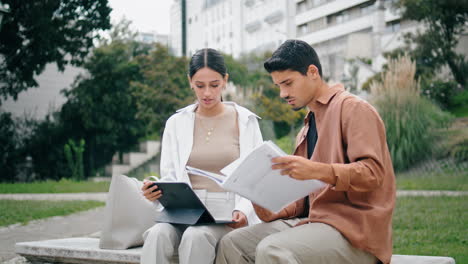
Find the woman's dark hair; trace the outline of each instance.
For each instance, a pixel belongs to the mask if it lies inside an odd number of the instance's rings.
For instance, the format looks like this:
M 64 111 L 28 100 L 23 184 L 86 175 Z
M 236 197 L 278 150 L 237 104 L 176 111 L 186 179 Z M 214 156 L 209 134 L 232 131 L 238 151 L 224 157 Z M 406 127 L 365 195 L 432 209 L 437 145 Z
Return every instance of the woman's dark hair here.
M 207 67 L 219 73 L 224 78 L 227 73 L 226 64 L 225 66 L 224 58 L 221 53 L 213 49 L 209 48 L 205 48 L 197 51 L 192 57 L 189 64 L 189 75 L 191 79 L 195 73 L 202 68 Z
M 292 70 L 300 72 L 302 75 L 306 75 L 308 69 L 311 64 L 317 67 L 320 75 L 322 78 L 322 68 L 317 54 L 313 48 L 307 43 L 303 41 L 299 40 L 287 40 L 280 46 L 264 64 L 264 68 L 270 73 L 276 71 Z

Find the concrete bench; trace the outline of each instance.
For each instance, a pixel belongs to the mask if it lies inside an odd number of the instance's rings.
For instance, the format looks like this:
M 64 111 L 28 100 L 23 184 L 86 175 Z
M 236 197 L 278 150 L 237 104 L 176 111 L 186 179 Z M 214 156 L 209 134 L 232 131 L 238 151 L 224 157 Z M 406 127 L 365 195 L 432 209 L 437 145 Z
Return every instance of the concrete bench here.
M 125 250 L 107 250 L 98 248 L 99 239 L 95 238 L 80 237 L 73 238 L 50 240 L 31 242 L 23 242 L 15 244 L 15 249 L 16 253 L 24 257 L 32 263 L 77 263 L 75 264 L 89 263 L 110 264 L 133 263 L 137 264 L 140 260 L 141 247 Z M 416 256 L 404 255 L 393 255 L 391 264 L 455 264 L 455 259 L 448 257 Z M 173 258 L 172 263 L 178 263 L 177 257 Z

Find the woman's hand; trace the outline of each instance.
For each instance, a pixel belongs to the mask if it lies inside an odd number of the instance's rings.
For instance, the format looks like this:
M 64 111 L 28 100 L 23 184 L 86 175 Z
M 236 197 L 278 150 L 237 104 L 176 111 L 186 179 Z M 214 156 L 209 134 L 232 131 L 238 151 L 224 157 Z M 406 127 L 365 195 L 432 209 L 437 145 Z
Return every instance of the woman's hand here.
M 158 199 L 162 196 L 162 192 L 159 190 L 157 185 L 155 185 L 149 188 L 149 186 L 150 186 L 156 182 L 144 180 L 142 188 L 143 194 L 147 200 L 152 201 L 152 202 Z
M 226 224 L 230 227 L 235 229 L 238 228 L 242 227 L 247 226 L 248 222 L 247 218 L 243 212 L 237 210 L 233 212 L 233 221 L 237 222 L 236 223 L 228 224 Z

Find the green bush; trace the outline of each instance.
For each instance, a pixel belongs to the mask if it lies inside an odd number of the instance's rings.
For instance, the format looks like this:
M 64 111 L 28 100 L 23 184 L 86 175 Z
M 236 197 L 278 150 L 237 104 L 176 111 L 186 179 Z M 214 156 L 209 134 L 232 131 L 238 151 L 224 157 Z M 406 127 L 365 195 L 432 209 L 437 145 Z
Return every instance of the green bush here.
M 450 152 L 452 158 L 459 162 L 466 161 L 468 161 L 468 139 L 464 139 L 464 140 L 460 142 L 456 145 L 454 147 Z
M 424 81 L 421 85 L 422 95 L 423 95 L 439 105 L 440 106 L 445 109 L 449 108 L 451 105 L 451 101 L 456 92 L 457 83 L 452 81 L 445 82 L 440 80 L 430 80 Z
M 0 181 L 13 181 L 17 172 L 17 165 L 20 159 L 17 154 L 18 152 L 17 136 L 15 123 L 10 113 L 0 112 Z
M 275 142 L 282 150 L 288 154 L 292 154 L 294 150 L 295 146 L 295 139 L 293 136 L 289 135 L 288 135 L 286 136 L 285 136 L 276 140 L 275 141 Z
M 436 105 L 427 99 L 420 96 L 419 87 L 419 83 L 414 79 L 415 65 L 406 55 L 390 61 L 388 70 L 382 77 L 383 82 L 374 82 L 371 86 L 371 90 L 374 102 L 385 124 L 387 136 L 387 141 L 395 170 L 403 170 L 431 156 L 437 148 L 437 143 L 439 136 L 440 130 L 449 124 L 451 117 L 448 113 L 444 112 Z
M 65 156 L 67 160 L 67 163 L 71 172 L 72 178 L 79 181 L 84 179 L 83 153 L 85 149 L 85 142 L 82 138 L 77 144 L 73 139 L 69 139 L 68 143 L 64 145 L 64 150 Z

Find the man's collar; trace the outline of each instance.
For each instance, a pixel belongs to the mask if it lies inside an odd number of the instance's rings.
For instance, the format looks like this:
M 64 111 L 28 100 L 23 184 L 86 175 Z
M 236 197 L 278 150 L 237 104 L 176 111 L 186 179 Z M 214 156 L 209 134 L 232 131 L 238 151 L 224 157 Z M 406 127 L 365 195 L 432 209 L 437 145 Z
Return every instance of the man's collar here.
M 325 90 L 322 95 L 321 95 L 315 100 L 318 102 L 324 105 L 328 104 L 333 96 L 340 91 L 342 91 L 344 90 L 344 86 L 343 85 L 338 83 L 328 87 L 329 88 Z
M 318 97 L 315 101 L 315 105 L 314 109 L 318 111 L 318 106 L 319 104 L 323 105 L 327 105 L 336 94 L 341 91 L 344 91 L 344 87 L 343 85 L 338 83 L 330 86 L 323 92 L 323 94 Z M 309 116 L 312 111 L 313 113 L 313 109 L 308 109 L 308 112 L 304 119 L 304 124 L 307 124 L 309 121 Z

